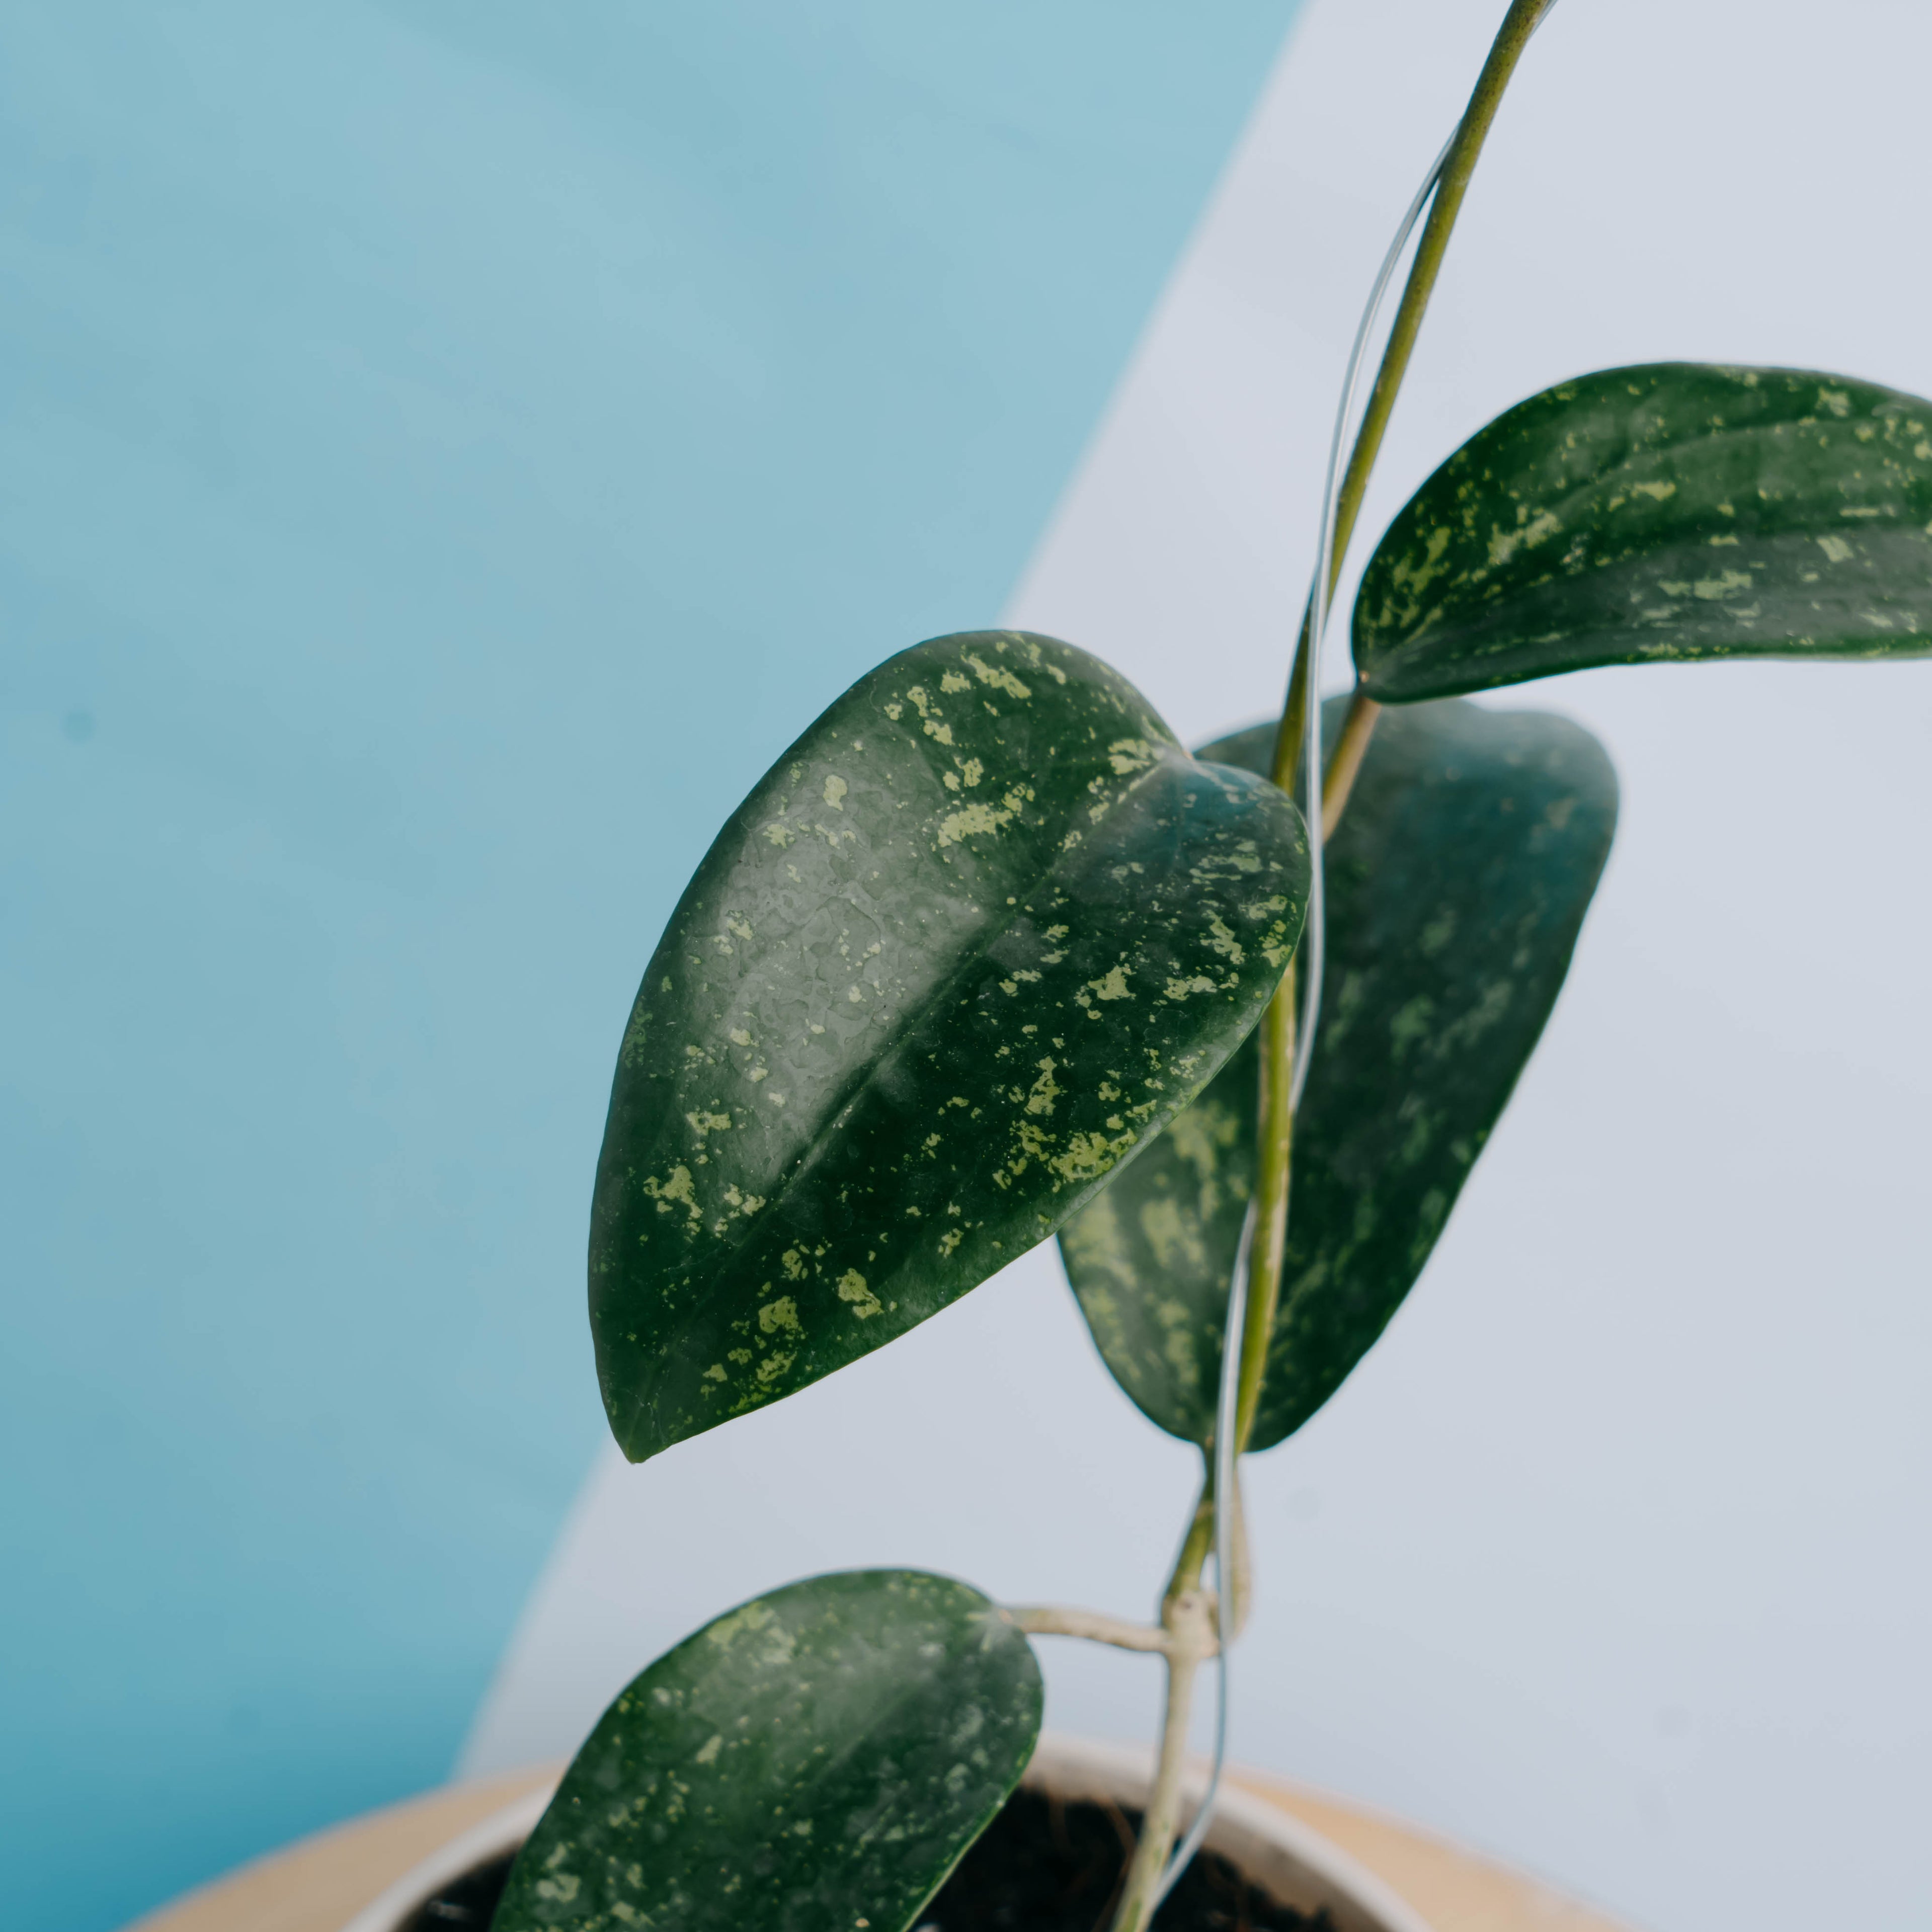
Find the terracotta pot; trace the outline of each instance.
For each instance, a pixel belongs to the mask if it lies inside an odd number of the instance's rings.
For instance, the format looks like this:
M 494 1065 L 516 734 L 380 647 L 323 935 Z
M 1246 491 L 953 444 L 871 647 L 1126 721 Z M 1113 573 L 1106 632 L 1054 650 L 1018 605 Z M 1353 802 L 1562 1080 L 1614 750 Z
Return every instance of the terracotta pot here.
M 1223 1784 L 1206 1843 L 1281 1902 L 1309 1912 L 1326 1907 L 1336 1932 L 1434 1932 L 1423 1918 L 1373 1874 L 1302 1821 L 1255 1796 Z M 344 1932 L 398 1932 L 416 1910 L 450 1881 L 520 1846 L 542 1814 L 554 1786 L 546 1786 L 523 1797 L 453 1840 L 399 1879 L 344 1928 Z M 1024 1787 L 1073 1801 L 1106 1801 L 1135 1809 L 1144 1804 L 1151 1762 L 1145 1750 L 1045 1734 L 1022 1781 Z

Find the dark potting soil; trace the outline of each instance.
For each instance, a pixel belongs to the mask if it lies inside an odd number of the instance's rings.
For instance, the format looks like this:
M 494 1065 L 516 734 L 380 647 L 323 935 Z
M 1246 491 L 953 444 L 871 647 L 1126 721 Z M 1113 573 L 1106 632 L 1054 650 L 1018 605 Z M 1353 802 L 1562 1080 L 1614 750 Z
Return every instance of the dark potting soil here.
M 916 1926 L 946 1932 L 1103 1932 L 1112 1915 L 1140 1822 L 1139 1814 L 1102 1803 L 1069 1803 L 1024 1790 L 1016 1792 L 920 1916 Z M 1276 1903 L 1218 1853 L 1202 1852 L 1193 1859 L 1154 1917 L 1155 1932 L 1333 1932 L 1325 1912 L 1313 1918 Z
M 1103 1932 L 1114 1904 L 1139 1820 L 1138 1814 L 1088 1802 L 1066 1804 L 1032 1792 L 1016 1792 L 916 1922 L 920 1932 Z M 1197 1855 L 1156 1916 L 1156 1932 L 1333 1932 L 1327 1912 L 1310 1916 L 1276 1903 L 1217 1853 Z M 482 1932 L 492 1919 L 513 1862 L 506 1857 L 475 1870 L 428 1901 L 407 1922 L 404 1932 Z
M 480 1932 L 490 1925 L 509 1876 L 515 1856 L 511 1853 L 476 1868 L 445 1886 L 404 1922 L 404 1932 Z

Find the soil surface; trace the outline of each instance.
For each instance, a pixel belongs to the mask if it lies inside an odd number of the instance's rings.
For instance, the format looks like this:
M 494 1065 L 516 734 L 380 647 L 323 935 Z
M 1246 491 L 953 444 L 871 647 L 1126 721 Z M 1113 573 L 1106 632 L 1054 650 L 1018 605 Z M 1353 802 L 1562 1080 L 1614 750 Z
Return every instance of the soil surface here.
M 1016 1792 L 921 1915 L 917 1928 L 940 1932 L 1106 1932 L 1140 1822 L 1138 1814 L 1088 1802 L 1070 1804 L 1022 1790 Z M 1312 1918 L 1276 1903 L 1217 1853 L 1202 1852 L 1193 1859 L 1154 1918 L 1156 1932 L 1331 1932 L 1326 1912 Z
M 479 1932 L 490 1924 L 514 1864 L 514 1853 L 476 1868 L 442 1888 L 405 1922 L 404 1932 Z
M 1105 1932 L 1139 1821 L 1138 1814 L 1088 1802 L 1066 1804 L 1028 1791 L 1017 1792 L 916 1921 L 916 1932 Z M 1218 1854 L 1198 1855 L 1156 1916 L 1156 1932 L 1333 1932 L 1326 1912 L 1312 1918 L 1277 1904 Z M 482 1932 L 490 1923 L 513 1861 L 506 1857 L 474 1870 L 424 1905 L 407 1923 L 405 1932 Z

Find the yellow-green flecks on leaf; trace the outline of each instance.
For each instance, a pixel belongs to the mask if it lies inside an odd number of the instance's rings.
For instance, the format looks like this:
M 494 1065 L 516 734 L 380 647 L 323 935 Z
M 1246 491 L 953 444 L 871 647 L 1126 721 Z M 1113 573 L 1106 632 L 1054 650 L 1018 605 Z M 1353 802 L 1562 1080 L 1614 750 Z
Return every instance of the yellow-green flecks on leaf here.
M 1131 970 L 1124 963 L 1114 964 L 1104 976 L 1088 982 L 1088 988 L 1102 1002 L 1131 999 L 1133 996 L 1126 982 Z
M 1031 698 L 1031 689 L 1003 667 L 990 664 L 976 653 L 968 652 L 963 658 L 983 684 L 1000 690 L 1010 696 L 1022 700 Z
M 1516 507 L 1520 526 L 1512 530 L 1492 530 L 1487 560 L 1492 568 L 1507 564 L 1519 550 L 1534 548 L 1550 536 L 1560 531 L 1562 526 L 1554 514 L 1546 510 L 1530 520 L 1526 506 L 1520 503 Z
M 689 1168 L 680 1165 L 674 1168 L 670 1181 L 661 1183 L 656 1177 L 647 1177 L 641 1184 L 644 1192 L 656 1203 L 658 1214 L 670 1213 L 674 1205 L 682 1205 L 687 1211 L 690 1224 L 694 1228 L 702 1225 L 703 1213 L 695 1200 L 692 1176 Z
M 1237 966 L 1241 964 L 1245 956 L 1245 952 L 1233 932 L 1218 914 L 1210 914 L 1208 921 L 1208 943 L 1213 950 Z
M 633 1008 L 620 1049 L 620 1065 L 626 1066 L 634 1063 L 644 1048 L 648 1035 L 650 1015 L 640 1003 Z M 664 982 L 664 990 L 669 991 L 672 983 L 668 977 Z
M 941 820 L 938 828 L 938 842 L 941 849 L 960 842 L 969 836 L 994 833 L 1011 820 L 1011 812 L 999 811 L 986 802 L 974 800 Z
M 786 1295 L 760 1307 L 759 1324 L 762 1331 L 770 1334 L 782 1330 L 796 1334 L 802 1332 L 796 1304 L 793 1298 Z
M 905 695 L 914 704 L 921 716 L 922 732 L 943 746 L 952 746 L 955 736 L 950 725 L 944 722 L 942 715 L 938 712 L 928 692 L 922 686 L 916 685 L 908 688 Z
M 774 1622 L 774 1612 L 762 1600 L 754 1600 L 729 1615 L 716 1620 L 704 1632 L 707 1641 L 720 1650 L 729 1651 L 741 1636 L 769 1628 Z
M 1077 1132 L 1072 1136 L 1065 1150 L 1047 1163 L 1064 1184 L 1074 1184 L 1097 1178 L 1108 1172 L 1137 1143 L 1138 1136 L 1130 1131 L 1112 1137 L 1101 1132 Z
M 856 1316 L 862 1321 L 884 1312 L 883 1304 L 869 1288 L 865 1277 L 855 1270 L 848 1269 L 840 1276 L 836 1285 L 839 1299 L 851 1305 Z
M 1428 1036 L 1435 1010 L 1434 1001 L 1426 994 L 1419 994 L 1405 1002 L 1392 1016 L 1389 1022 L 1389 1040 L 1393 1055 L 1399 1063 L 1414 1045 Z
M 1051 1115 L 1062 1090 L 1054 1079 L 1056 1062 L 1050 1056 L 1036 1062 L 1040 1075 L 1030 1089 L 1024 1106 L 1029 1114 Z
M 1696 580 L 1690 588 L 1695 596 L 1706 602 L 1727 600 L 1753 588 L 1753 580 L 1749 572 L 1726 570 L 1714 578 Z
M 843 812 L 844 800 L 850 790 L 847 781 L 836 773 L 825 778 L 822 789 L 823 802 L 831 809 Z

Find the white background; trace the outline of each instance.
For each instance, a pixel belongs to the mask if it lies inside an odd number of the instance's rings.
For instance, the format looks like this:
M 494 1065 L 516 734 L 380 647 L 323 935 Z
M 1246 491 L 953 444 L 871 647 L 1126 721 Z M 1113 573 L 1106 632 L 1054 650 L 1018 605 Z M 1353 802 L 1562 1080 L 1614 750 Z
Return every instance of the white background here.
M 1409 1306 L 1329 1409 L 1249 1472 L 1262 1603 L 1238 1658 L 1238 1755 L 1412 1816 L 1539 1870 L 1658 1931 L 1932 1923 L 1932 1702 L 1928 1209 L 1932 663 L 1885 667 L 1709 666 L 1596 672 L 1502 695 L 1579 717 L 1606 740 L 1624 785 L 1618 847 L 1546 1040 Z M 1921 3 L 1566 0 L 1529 52 L 1476 178 L 1364 521 L 1371 538 L 1433 465 L 1500 408 L 1562 376 L 1619 362 L 1673 357 L 1818 365 L 1932 394 L 1926 143 L 1932 12 Z M 1308 568 L 1326 426 L 1357 307 L 1397 215 L 1467 95 L 1500 0 L 1310 0 L 1246 137 L 1006 619 L 1072 638 L 1118 664 L 1189 738 L 1254 719 L 1275 704 Z M 1099 1369 L 1050 1251 L 1039 1250 L 916 1335 L 793 1400 L 628 1470 L 611 1454 L 593 1475 L 477 1725 L 466 1770 L 563 1753 L 644 1660 L 730 1603 L 813 1569 L 908 1562 L 963 1574 L 998 1596 L 1148 1608 L 1192 1490 L 1190 1456 L 1141 1421 Z M 1151 1664 L 1049 1646 L 1050 1723 L 1108 1736 L 1144 1737 L 1155 1712 Z

